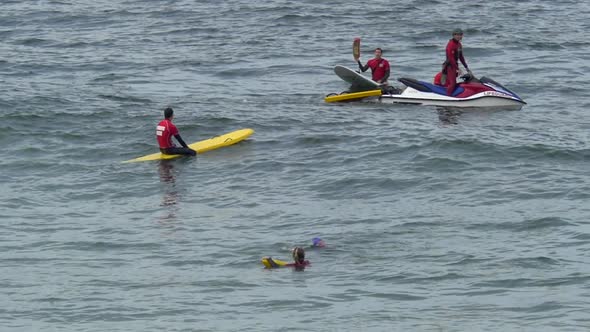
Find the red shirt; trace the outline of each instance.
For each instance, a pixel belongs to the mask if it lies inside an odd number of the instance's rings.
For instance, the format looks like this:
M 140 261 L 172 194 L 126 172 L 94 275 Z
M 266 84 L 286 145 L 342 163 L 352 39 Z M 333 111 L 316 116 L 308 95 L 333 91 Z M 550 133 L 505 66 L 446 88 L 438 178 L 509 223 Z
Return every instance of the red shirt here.
M 367 62 L 367 64 L 372 71 L 372 80 L 377 82 L 384 78 L 388 70 L 390 70 L 390 65 L 388 61 L 382 58 L 381 59 L 377 59 L 373 58 Z
M 179 134 L 177 127 L 169 120 L 165 119 L 160 122 L 157 126 L 156 131 L 157 140 L 160 148 L 169 148 L 175 146 L 172 141 L 172 137 Z
M 447 61 L 452 68 L 457 69 L 458 67 L 458 60 L 460 60 L 466 69 L 468 67 L 462 53 L 462 44 L 458 41 L 453 38 L 449 40 L 446 49 L 446 57 Z

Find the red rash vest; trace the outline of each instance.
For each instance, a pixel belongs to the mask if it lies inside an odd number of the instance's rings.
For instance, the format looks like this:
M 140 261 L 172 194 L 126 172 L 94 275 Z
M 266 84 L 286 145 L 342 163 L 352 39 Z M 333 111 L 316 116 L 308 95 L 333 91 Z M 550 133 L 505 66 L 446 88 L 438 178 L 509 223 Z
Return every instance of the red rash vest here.
M 390 68 L 390 65 L 388 61 L 382 58 L 378 60 L 378 59 L 373 58 L 367 62 L 367 64 L 372 71 L 372 80 L 377 82 L 384 78 L 385 75 Z
M 466 69 L 468 67 L 462 53 L 462 46 L 461 42 L 457 41 L 454 39 L 450 39 L 447 45 L 446 50 L 446 57 L 448 65 L 453 69 L 458 69 L 458 61 L 459 59 Z
M 169 120 L 165 119 L 160 122 L 157 126 L 156 134 L 158 142 L 160 148 L 164 149 L 176 146 L 172 143 L 172 137 L 179 134 L 177 127 Z

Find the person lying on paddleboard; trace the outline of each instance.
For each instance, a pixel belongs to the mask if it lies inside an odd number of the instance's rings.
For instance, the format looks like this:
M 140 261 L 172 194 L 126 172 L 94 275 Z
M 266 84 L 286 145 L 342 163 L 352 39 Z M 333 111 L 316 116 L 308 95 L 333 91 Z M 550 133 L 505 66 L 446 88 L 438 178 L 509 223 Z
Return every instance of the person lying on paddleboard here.
M 172 108 L 168 107 L 164 111 L 164 115 L 165 119 L 158 123 L 156 133 L 157 139 L 161 153 L 166 154 L 174 154 L 196 156 L 197 152 L 189 148 L 188 146 L 181 137 L 177 128 L 172 122 L 174 116 L 174 112 Z M 173 136 L 183 147 L 176 147 L 172 141 Z
M 372 80 L 378 83 L 383 84 L 387 84 L 387 80 L 390 75 L 390 65 L 388 61 L 382 57 L 382 48 L 375 48 L 375 58 L 368 61 L 366 65 L 363 66 L 359 58 L 355 58 L 355 61 L 359 64 L 359 69 L 363 72 L 367 71 L 370 68 L 372 72 Z

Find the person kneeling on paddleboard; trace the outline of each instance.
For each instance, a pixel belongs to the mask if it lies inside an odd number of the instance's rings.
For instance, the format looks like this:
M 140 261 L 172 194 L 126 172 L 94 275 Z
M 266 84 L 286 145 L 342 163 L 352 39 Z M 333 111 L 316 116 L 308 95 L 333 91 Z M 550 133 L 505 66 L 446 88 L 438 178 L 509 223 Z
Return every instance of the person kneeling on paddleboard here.
M 188 146 L 181 137 L 177 128 L 172 122 L 174 110 L 168 106 L 164 111 L 164 115 L 165 119 L 158 123 L 156 133 L 157 139 L 161 153 L 172 155 L 185 155 L 196 156 L 197 152 L 189 148 Z M 178 142 L 183 146 L 181 147 L 176 147 L 172 141 L 172 136 L 174 136 Z
M 382 48 L 375 48 L 375 58 L 368 61 L 366 65 L 363 66 L 359 58 L 355 58 L 359 66 L 359 69 L 363 72 L 367 71 L 370 68 L 372 72 L 372 80 L 378 83 L 383 84 L 387 84 L 387 80 L 390 75 L 390 65 L 388 61 L 382 57 Z

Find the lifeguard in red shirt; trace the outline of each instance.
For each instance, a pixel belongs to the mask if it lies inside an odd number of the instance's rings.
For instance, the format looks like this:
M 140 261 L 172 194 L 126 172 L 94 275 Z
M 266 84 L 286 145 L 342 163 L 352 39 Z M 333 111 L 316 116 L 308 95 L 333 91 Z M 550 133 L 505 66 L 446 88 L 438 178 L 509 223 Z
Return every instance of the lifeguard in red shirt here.
M 456 80 L 458 75 L 459 69 L 458 61 L 460 61 L 468 72 L 470 72 L 463 55 L 461 41 L 463 37 L 463 31 L 460 29 L 455 29 L 452 34 L 452 39 L 450 39 L 446 47 L 446 59 L 443 65 L 442 73 L 443 73 L 442 85 L 447 86 L 447 95 L 452 96 L 456 86 Z
M 162 154 L 174 154 L 195 156 L 197 154 L 195 150 L 190 149 L 181 137 L 177 128 L 172 122 L 174 116 L 174 112 L 172 108 L 169 107 L 164 110 L 164 115 L 165 119 L 159 122 L 156 129 L 156 137 Z M 172 140 L 173 136 L 183 147 L 176 147 Z
M 378 83 L 383 84 L 383 83 L 387 84 L 387 80 L 390 75 L 390 65 L 388 61 L 382 57 L 382 48 L 375 48 L 375 57 L 367 62 L 367 64 L 363 66 L 359 57 L 355 59 L 357 62 L 361 71 L 364 72 L 370 68 L 372 73 L 372 80 Z

